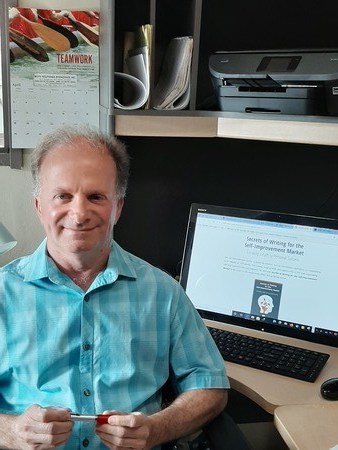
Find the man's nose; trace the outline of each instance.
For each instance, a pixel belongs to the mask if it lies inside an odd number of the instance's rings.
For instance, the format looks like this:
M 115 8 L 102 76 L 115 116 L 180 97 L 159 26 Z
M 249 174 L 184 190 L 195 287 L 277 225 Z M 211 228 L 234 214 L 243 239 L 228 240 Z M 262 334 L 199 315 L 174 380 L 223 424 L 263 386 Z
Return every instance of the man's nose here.
M 87 199 L 82 197 L 75 197 L 72 202 L 71 215 L 72 220 L 77 224 L 77 225 L 82 224 L 89 220 L 89 203 Z

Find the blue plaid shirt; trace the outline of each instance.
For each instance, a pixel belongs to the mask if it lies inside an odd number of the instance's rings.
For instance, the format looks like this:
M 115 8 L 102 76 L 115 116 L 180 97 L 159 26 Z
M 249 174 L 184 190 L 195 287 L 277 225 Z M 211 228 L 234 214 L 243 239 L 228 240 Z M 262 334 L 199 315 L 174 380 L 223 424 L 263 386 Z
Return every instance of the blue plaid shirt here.
M 170 373 L 178 392 L 203 388 L 229 388 L 229 383 L 225 373 L 224 362 L 198 314 L 178 283 L 162 271 L 123 250 L 117 243 L 113 242 L 107 268 L 97 276 L 87 292 L 83 292 L 71 279 L 61 272 L 46 254 L 45 240 L 32 255 L 17 259 L 0 270 L 0 413 L 19 414 L 34 402 L 43 406 L 58 406 L 71 408 L 75 413 L 96 414 L 112 409 L 126 412 L 141 411 L 150 415 L 161 408 L 161 390 Z M 106 449 L 95 434 L 93 425 L 88 423 L 75 423 L 71 438 L 63 448 L 74 450 L 82 448 L 85 439 L 89 449 Z

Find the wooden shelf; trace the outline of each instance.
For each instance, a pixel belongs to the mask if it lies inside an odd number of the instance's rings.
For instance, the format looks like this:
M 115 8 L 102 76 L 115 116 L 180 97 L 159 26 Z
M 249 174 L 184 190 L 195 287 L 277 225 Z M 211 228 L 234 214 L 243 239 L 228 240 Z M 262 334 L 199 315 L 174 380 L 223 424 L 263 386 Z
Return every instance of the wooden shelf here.
M 322 145 L 338 146 L 338 117 L 316 116 L 290 116 L 272 115 L 267 116 L 250 114 L 214 112 L 188 111 L 183 112 L 179 115 L 167 113 L 163 114 L 151 111 L 141 111 L 133 114 L 115 113 L 115 134 L 121 136 L 148 136 L 153 137 L 157 136 L 170 137 L 212 137 L 274 141 L 281 142 L 304 143 Z
M 270 118 L 266 119 L 258 118 L 244 119 L 246 118 L 218 118 L 218 125 L 217 136 L 222 137 L 286 142 L 315 144 L 322 145 L 329 145 L 338 146 L 338 118 L 316 117 L 311 116 L 305 117 L 295 118 L 295 116 L 284 116 L 286 117 Z
M 115 115 L 115 134 L 119 136 L 124 136 L 175 137 L 217 137 L 217 117 L 203 117 L 191 115 L 187 116 L 150 115 L 138 115 Z

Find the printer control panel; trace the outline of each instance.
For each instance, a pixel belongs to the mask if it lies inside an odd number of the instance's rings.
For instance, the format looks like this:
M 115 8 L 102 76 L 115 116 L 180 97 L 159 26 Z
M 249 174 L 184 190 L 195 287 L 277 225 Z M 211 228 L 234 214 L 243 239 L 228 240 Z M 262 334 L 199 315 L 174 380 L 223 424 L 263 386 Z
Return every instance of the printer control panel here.
M 264 56 L 258 66 L 257 72 L 267 71 L 272 72 L 290 72 L 295 71 L 302 57 L 300 56 Z

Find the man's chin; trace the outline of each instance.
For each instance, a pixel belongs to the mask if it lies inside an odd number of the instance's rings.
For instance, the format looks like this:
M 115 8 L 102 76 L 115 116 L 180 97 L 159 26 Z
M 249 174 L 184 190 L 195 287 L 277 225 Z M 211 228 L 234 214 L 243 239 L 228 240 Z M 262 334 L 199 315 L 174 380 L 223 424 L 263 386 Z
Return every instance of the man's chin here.
M 95 246 L 91 244 L 83 242 L 72 242 L 68 247 L 68 252 L 73 253 L 84 253 L 91 252 L 95 251 Z
M 77 254 L 86 253 L 100 254 L 105 251 L 106 247 L 109 252 L 110 246 L 111 245 L 107 245 L 101 242 L 100 243 L 91 241 L 72 240 L 72 241 L 68 243 L 69 244 L 65 246 L 65 251 L 69 253 Z
M 47 239 L 47 244 L 49 251 L 53 254 L 57 253 L 66 257 L 66 255 L 95 254 L 99 255 L 103 253 L 107 250 L 108 253 L 110 250 L 110 241 L 105 241 L 99 240 L 94 238 L 90 239 L 89 236 L 85 237 L 81 236 L 63 236 L 63 239 Z
M 95 243 L 91 240 L 87 239 L 75 238 L 71 238 L 64 240 L 61 244 L 61 245 L 66 253 L 76 253 L 89 252 L 95 249 Z

